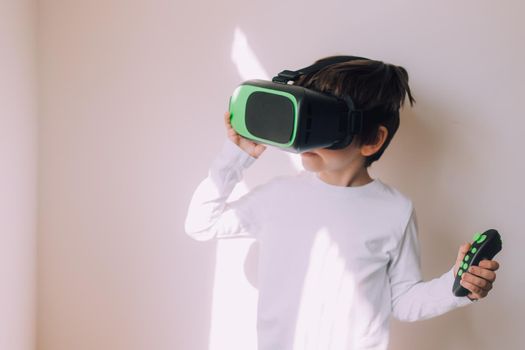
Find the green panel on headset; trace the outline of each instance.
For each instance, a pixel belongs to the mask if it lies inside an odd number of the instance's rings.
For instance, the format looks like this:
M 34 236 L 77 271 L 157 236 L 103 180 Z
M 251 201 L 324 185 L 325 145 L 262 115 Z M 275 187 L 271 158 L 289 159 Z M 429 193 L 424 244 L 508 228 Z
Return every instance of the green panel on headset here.
M 298 110 L 296 98 L 290 93 L 273 89 L 269 89 L 258 85 L 251 81 L 252 84 L 244 84 L 237 87 L 231 96 L 229 109 L 231 114 L 231 121 L 232 127 L 242 136 L 257 141 L 280 147 L 291 147 L 296 136 L 297 124 L 297 114 Z M 248 114 L 251 118 L 245 118 Z

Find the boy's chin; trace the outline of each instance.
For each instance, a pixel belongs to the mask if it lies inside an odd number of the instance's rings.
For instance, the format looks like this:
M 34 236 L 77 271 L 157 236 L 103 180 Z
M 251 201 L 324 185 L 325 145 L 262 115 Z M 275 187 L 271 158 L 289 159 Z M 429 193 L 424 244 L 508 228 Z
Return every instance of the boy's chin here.
M 305 170 L 312 172 L 318 172 L 322 170 L 322 163 L 320 159 L 315 159 L 315 156 L 301 156 L 301 158 L 302 164 Z

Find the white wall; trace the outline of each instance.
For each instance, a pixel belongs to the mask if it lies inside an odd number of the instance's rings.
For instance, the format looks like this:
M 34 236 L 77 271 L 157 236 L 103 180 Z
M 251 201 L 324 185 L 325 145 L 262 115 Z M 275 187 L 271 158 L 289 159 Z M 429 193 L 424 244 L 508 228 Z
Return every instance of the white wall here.
M 519 246 L 525 243 L 518 218 L 524 208 L 522 181 L 525 174 L 521 154 L 524 147 L 521 100 L 525 52 L 521 43 L 525 26 L 520 20 L 525 6 L 519 1 L 354 1 L 316 3 L 272 1 L 253 3 L 237 1 L 210 2 L 142 1 L 78 1 L 40 0 L 39 19 L 41 83 L 39 254 L 38 259 L 38 348 L 43 350 L 88 349 L 206 349 L 216 339 L 211 337 L 214 284 L 219 283 L 215 275 L 216 257 L 224 265 L 216 244 L 192 242 L 183 233 L 183 222 L 190 197 L 224 139 L 222 120 L 229 96 L 243 75 L 231 58 L 236 29 L 245 34 L 250 49 L 268 74 L 305 66 L 320 57 L 337 53 L 362 55 L 406 66 L 418 106 L 403 113 L 400 132 L 373 173 L 414 198 L 420 223 L 424 273 L 427 278 L 437 276 L 453 264 L 458 246 L 477 231 L 492 227 L 499 228 L 504 238 L 504 251 L 498 259 L 502 265 L 494 291 L 487 300 L 435 319 L 412 324 L 393 323 L 391 349 L 519 349 L 524 308 L 521 302 L 523 287 Z M 277 174 L 293 172 L 293 166 L 284 154 L 270 150 L 246 175 L 249 188 Z M 250 263 L 227 278 L 251 278 Z M 250 243 L 241 246 L 241 263 Z M 238 305 L 249 308 L 251 295 Z
M 36 2 L 29 0 L 0 0 L 0 7 L 0 350 L 27 350 L 34 349 L 35 278 L 36 198 L 36 174 L 37 159 L 36 140 L 37 112 L 36 74 L 35 47 L 35 18 Z

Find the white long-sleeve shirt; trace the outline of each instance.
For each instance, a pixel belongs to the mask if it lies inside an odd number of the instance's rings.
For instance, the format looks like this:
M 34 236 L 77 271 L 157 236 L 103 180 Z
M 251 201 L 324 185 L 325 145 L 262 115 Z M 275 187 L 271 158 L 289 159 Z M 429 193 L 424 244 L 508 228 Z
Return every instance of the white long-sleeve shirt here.
M 305 171 L 293 176 L 281 176 L 255 188 L 236 201 L 228 202 L 228 198 L 236 184 L 242 180 L 243 171 L 256 160 L 227 139 L 221 151 L 213 161 L 207 178 L 200 183 L 191 200 L 185 224 L 186 233 L 197 240 L 245 236 L 255 237 L 259 241 L 257 326 L 258 350 L 278 350 L 386 349 L 388 344 L 390 314 L 402 321 L 416 321 L 440 315 L 453 309 L 471 303 L 467 297 L 455 297 L 452 293 L 453 267 L 441 276 L 426 282 L 422 282 L 416 219 L 412 202 L 396 190 L 377 179 L 363 186 L 351 187 L 336 186 L 325 183 L 314 173 Z

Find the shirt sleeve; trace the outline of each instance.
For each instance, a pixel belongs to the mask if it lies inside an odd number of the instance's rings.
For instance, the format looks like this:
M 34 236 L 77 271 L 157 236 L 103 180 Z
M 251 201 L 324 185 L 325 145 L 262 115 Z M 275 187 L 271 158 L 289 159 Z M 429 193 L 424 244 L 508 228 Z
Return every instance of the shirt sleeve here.
M 459 307 L 474 303 L 467 297 L 456 297 L 452 291 L 454 276 L 453 267 L 441 276 L 428 281 L 423 282 L 420 265 L 420 251 L 418 239 L 417 222 L 413 207 L 403 236 L 397 248 L 393 253 L 388 269 L 391 289 L 392 313 L 396 319 L 409 322 L 426 319 L 440 315 Z
M 250 166 L 256 159 L 244 151 L 228 139 L 226 139 L 220 152 L 212 162 L 207 176 L 198 186 L 192 196 L 185 221 L 185 233 L 196 240 L 203 241 L 215 238 L 238 237 L 254 237 L 256 225 L 251 206 L 255 199 L 257 191 L 252 191 L 232 203 L 227 201 L 234 188 L 242 179 L 244 170 Z

